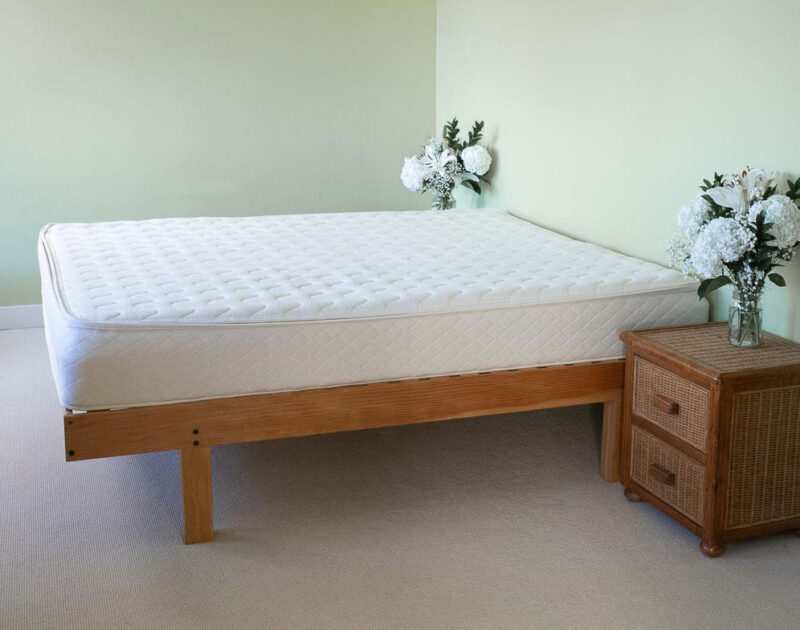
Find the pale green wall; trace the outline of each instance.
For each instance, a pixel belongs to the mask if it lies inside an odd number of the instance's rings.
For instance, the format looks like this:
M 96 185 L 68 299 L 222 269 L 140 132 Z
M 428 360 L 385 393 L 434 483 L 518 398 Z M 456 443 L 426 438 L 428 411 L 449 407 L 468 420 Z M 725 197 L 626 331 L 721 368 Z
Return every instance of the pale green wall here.
M 758 6 L 733 1 L 517 0 L 439 0 L 437 18 L 433 0 L 396 2 L 304 0 L 213 1 L 2 0 L 0 10 L 0 305 L 39 302 L 34 238 L 42 224 L 52 221 L 342 210 L 424 208 L 430 200 L 404 191 L 397 175 L 403 160 L 432 128 L 435 108 L 439 124 L 455 113 L 465 122 L 484 117 L 496 155 L 494 185 L 480 200 L 465 190 L 459 205 L 497 205 L 519 213 L 543 225 L 644 258 L 665 262 L 664 243 L 674 231 L 674 216 L 702 176 L 748 164 L 800 172 L 800 126 L 796 120 L 800 86 L 793 76 L 800 59 L 800 2 L 771 0 Z M 800 263 L 785 272 L 791 290 L 769 290 L 765 305 L 767 329 L 800 339 Z
M 372 0 L 135 0 L 1 0 L 0 11 L 0 305 L 40 302 L 35 247 L 39 227 L 50 221 L 88 221 L 184 215 L 237 215 L 317 211 L 425 208 L 428 201 L 405 190 L 398 179 L 402 160 L 435 125 L 435 0 L 376 1 Z
M 495 205 L 518 213 L 544 226 L 650 260 L 666 263 L 665 244 L 675 231 L 676 211 L 694 194 L 698 183 L 716 170 L 728 172 L 750 165 L 800 173 L 800 81 L 796 80 L 800 57 L 800 1 L 770 0 L 758 3 L 723 0 L 493 0 L 439 0 L 437 22 L 437 122 L 457 114 L 464 122 L 484 118 L 496 158 L 492 189 L 481 199 L 465 189 L 459 196 L 459 206 Z M 791 289 L 770 289 L 765 300 L 765 328 L 800 339 L 800 260 L 784 273 Z

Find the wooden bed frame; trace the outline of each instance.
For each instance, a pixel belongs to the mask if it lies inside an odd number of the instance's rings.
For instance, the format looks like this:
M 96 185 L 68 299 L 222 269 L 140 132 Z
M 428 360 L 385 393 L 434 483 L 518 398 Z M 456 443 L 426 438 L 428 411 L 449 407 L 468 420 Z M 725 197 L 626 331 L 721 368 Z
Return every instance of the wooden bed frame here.
M 185 538 L 186 544 L 206 542 L 214 538 L 210 446 L 336 432 L 592 403 L 604 403 L 600 474 L 609 482 L 618 481 L 621 398 L 623 389 L 624 359 L 544 367 L 315 389 L 123 409 L 82 412 L 65 411 L 64 422 L 67 461 L 180 449 L 182 453 L 182 468 Z

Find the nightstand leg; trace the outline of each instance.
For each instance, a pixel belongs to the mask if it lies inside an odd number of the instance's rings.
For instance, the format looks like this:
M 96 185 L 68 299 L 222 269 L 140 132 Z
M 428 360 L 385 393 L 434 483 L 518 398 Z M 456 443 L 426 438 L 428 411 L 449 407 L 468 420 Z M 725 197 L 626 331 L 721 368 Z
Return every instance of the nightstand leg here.
M 800 529 L 795 531 L 795 535 L 798 537 L 800 537 Z
M 719 557 L 725 552 L 725 545 L 719 541 L 702 539 L 700 543 L 700 548 L 703 554 L 709 557 Z
M 633 491 L 626 488 L 624 491 L 624 495 L 629 501 L 634 503 L 642 501 L 642 497 Z

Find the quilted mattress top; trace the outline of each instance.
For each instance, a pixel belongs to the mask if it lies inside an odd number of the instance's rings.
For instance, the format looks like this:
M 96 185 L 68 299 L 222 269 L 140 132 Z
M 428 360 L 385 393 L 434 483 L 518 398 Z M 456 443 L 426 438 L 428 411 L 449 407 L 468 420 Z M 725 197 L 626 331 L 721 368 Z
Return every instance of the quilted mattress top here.
M 45 270 L 63 315 L 74 325 L 163 324 L 236 324 L 383 317 L 585 300 L 643 293 L 693 289 L 696 283 L 673 270 L 554 233 L 497 209 L 439 212 L 423 211 L 311 214 L 234 218 L 179 218 L 123 222 L 52 224 L 43 229 L 39 240 L 49 269 Z

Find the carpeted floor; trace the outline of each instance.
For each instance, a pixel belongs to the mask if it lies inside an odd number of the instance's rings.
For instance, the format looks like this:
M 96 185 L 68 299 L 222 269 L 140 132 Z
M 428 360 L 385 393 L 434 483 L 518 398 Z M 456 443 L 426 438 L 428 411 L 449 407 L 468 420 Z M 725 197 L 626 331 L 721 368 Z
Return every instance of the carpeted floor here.
M 697 539 L 649 506 L 625 501 L 620 485 L 608 485 L 597 476 L 600 408 L 584 407 L 216 448 L 213 454 L 216 542 L 203 545 L 183 546 L 178 454 L 174 452 L 65 464 L 59 405 L 50 378 L 42 330 L 0 332 L 0 400 L 4 414 L 0 424 L 0 628 L 11 630 L 33 628 L 225 628 L 800 628 L 800 539 L 788 534 L 729 546 L 727 555 L 713 561 L 699 553 Z

